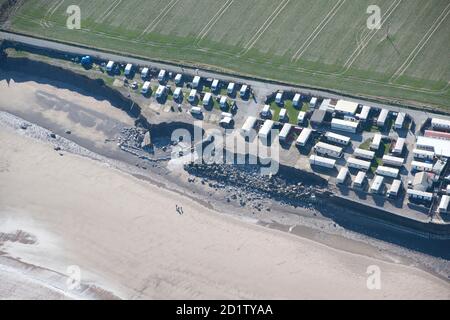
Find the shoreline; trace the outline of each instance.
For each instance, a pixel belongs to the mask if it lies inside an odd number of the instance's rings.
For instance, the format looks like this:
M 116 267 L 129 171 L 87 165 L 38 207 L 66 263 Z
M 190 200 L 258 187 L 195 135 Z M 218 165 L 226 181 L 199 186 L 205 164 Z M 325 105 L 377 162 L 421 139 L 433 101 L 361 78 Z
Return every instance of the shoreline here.
M 346 237 L 338 233 L 333 233 L 331 229 L 303 224 L 288 225 L 276 222 L 269 217 L 269 222 L 265 219 L 261 220 L 241 212 L 230 212 L 230 205 L 214 201 L 207 201 L 199 194 L 194 195 L 186 193 L 186 188 L 172 185 L 167 180 L 159 182 L 156 178 L 161 176 L 153 176 L 148 171 L 142 172 L 131 164 L 105 157 L 89 150 L 64 137 L 57 136 L 57 145 L 62 147 L 60 151 L 63 155 L 66 151 L 73 155 L 92 160 L 101 164 L 106 164 L 109 168 L 131 176 L 138 180 L 179 195 L 197 203 L 209 210 L 213 210 L 220 216 L 224 216 L 249 225 L 259 226 L 268 229 L 316 243 L 337 251 L 376 259 L 388 263 L 399 263 L 405 266 L 417 268 L 444 281 L 449 281 L 450 275 L 450 264 L 446 260 L 444 271 L 421 262 L 405 254 L 410 249 L 397 247 L 405 251 L 400 253 L 392 248 L 395 244 L 385 242 L 373 243 L 373 239 L 357 234 L 352 231 L 345 231 L 357 237 Z M 8 113 L 0 111 L 0 123 L 12 130 L 17 134 L 24 135 L 41 143 L 55 145 L 54 141 L 49 138 L 50 131 Z M 24 122 L 31 125 L 25 130 L 19 128 Z M 272 216 L 279 214 L 281 210 L 273 211 Z M 388 250 L 388 254 L 384 254 L 382 250 Z M 328 224 L 334 223 L 324 220 Z
M 426 294 L 423 293 L 423 287 L 416 293 L 421 292 L 420 295 L 422 297 L 432 297 L 427 295 L 435 292 L 431 295 L 438 297 L 444 298 L 448 298 L 449 291 L 449 281 L 442 278 L 433 274 L 428 271 L 425 271 L 421 268 L 417 266 L 412 265 L 404 264 L 404 261 L 396 261 L 392 259 L 386 258 L 390 256 L 388 255 L 383 257 L 386 253 L 379 252 L 380 256 L 374 258 L 367 254 L 369 250 L 363 248 L 364 254 L 361 252 L 350 251 L 337 249 L 316 241 L 303 236 L 299 236 L 288 232 L 284 232 L 273 228 L 269 228 L 261 226 L 255 223 L 249 223 L 249 222 L 232 215 L 228 214 L 223 214 L 220 212 L 214 210 L 210 210 L 206 209 L 205 215 L 202 213 L 195 213 L 190 209 L 185 207 L 187 215 L 184 219 L 195 219 L 192 221 L 196 227 L 206 231 L 211 228 L 219 227 L 219 229 L 223 234 L 224 230 L 228 234 L 228 228 L 233 228 L 238 227 L 242 229 L 242 231 L 232 235 L 234 237 L 238 236 L 242 239 L 237 243 L 238 247 L 236 247 L 236 254 L 242 255 L 239 253 L 242 249 L 246 251 L 250 250 L 254 251 L 255 249 L 259 250 L 261 244 L 256 246 L 255 245 L 258 241 L 254 243 L 255 239 L 253 239 L 250 235 L 256 233 L 264 238 L 271 237 L 265 241 L 270 241 L 267 243 L 271 243 L 276 240 L 277 243 L 281 241 L 282 243 L 286 242 L 291 243 L 288 247 L 285 247 L 286 252 L 286 256 L 280 252 L 278 254 L 272 253 L 273 257 L 266 257 L 270 259 L 267 261 L 274 259 L 271 263 L 278 268 L 284 269 L 287 268 L 287 264 L 292 266 L 284 271 L 291 270 L 287 276 L 290 282 L 293 281 L 289 287 L 299 282 L 293 279 L 296 278 L 301 277 L 302 281 L 309 281 L 305 280 L 310 276 L 303 275 L 304 271 L 295 271 L 298 267 L 307 268 L 307 269 L 315 272 L 317 268 L 322 268 L 318 264 L 314 270 L 311 270 L 309 264 L 306 262 L 309 261 L 308 256 L 312 254 L 316 256 L 316 251 L 322 252 L 327 252 L 326 257 L 331 257 L 333 256 L 340 257 L 329 266 L 329 271 L 334 270 L 339 273 L 340 266 L 334 265 L 339 261 L 338 265 L 344 263 L 345 265 L 352 266 L 356 263 L 358 264 L 363 261 L 368 261 L 363 263 L 364 266 L 366 263 L 380 265 L 383 271 L 383 278 L 387 281 L 385 285 L 390 288 L 388 292 L 384 293 L 381 291 L 382 296 L 380 296 L 375 292 L 371 293 L 365 289 L 359 293 L 356 291 L 351 291 L 360 286 L 365 287 L 365 281 L 364 279 L 365 267 L 357 272 L 361 273 L 362 278 L 356 282 L 359 283 L 356 287 L 354 283 L 351 286 L 350 292 L 347 292 L 346 296 L 350 298 L 365 298 L 371 297 L 375 298 L 388 297 L 397 297 L 392 291 L 391 281 L 393 281 L 392 275 L 393 276 L 401 272 L 403 276 L 407 278 L 414 274 L 422 278 L 415 278 L 405 282 L 404 284 L 400 286 L 402 292 L 406 289 L 405 285 L 408 283 L 410 285 L 415 285 L 418 283 L 422 283 L 422 281 L 427 281 L 428 284 L 426 286 L 428 290 Z M 105 292 L 104 289 L 97 289 L 100 288 L 109 288 L 110 294 L 124 298 L 154 298 L 158 299 L 159 295 L 153 295 L 154 291 L 158 286 L 158 280 L 155 285 L 150 287 L 153 289 L 142 289 L 145 291 L 142 291 L 133 285 L 135 289 L 130 291 L 131 287 L 127 288 L 123 288 L 115 289 L 110 289 L 115 287 L 120 283 L 116 283 L 116 281 L 122 282 L 127 280 L 124 279 L 116 278 L 115 277 L 111 278 L 111 275 L 103 274 L 103 272 L 101 277 L 99 277 L 95 274 L 102 269 L 93 269 L 90 266 L 87 273 L 92 275 L 88 277 L 88 283 L 93 286 L 94 293 L 98 290 L 104 290 L 99 292 Z M 61 164 L 65 163 L 68 161 L 70 162 L 75 161 L 79 163 L 84 163 L 90 167 L 100 169 L 105 172 L 109 172 L 112 174 L 116 174 L 121 177 L 125 179 L 130 181 L 130 188 L 133 185 L 137 185 L 141 186 L 145 188 L 161 190 L 161 192 L 165 194 L 169 194 L 172 199 L 174 199 L 175 192 L 166 190 L 153 186 L 147 181 L 143 181 L 135 177 L 130 176 L 129 174 L 113 166 L 109 166 L 105 167 L 105 164 L 98 160 L 92 161 L 93 159 L 82 155 L 76 154 L 66 151 L 61 151 L 65 154 L 61 157 L 57 155 L 51 156 L 53 158 L 58 159 Z M 58 263 L 51 258 L 55 253 L 48 252 L 50 255 L 50 260 L 47 258 L 42 261 L 42 263 L 37 263 L 42 259 L 35 255 L 40 251 L 35 252 L 36 249 L 33 249 L 33 256 L 26 255 L 19 253 L 24 250 L 12 249 L 16 246 L 11 244 L 6 247 L 6 251 L 12 253 L 13 255 L 21 257 L 22 262 L 29 263 L 52 270 L 56 272 L 62 272 L 58 268 Z M 306 293 L 302 293 L 297 297 L 312 297 L 331 298 L 339 291 L 334 287 L 338 284 L 332 284 L 332 292 L 336 292 L 330 294 L 329 290 L 322 291 L 325 289 L 319 289 L 323 281 L 316 280 L 312 280 L 315 284 L 319 286 L 311 291 L 308 289 L 309 293 L 305 296 Z M 37 141 L 36 144 L 31 141 L 36 141 L 36 138 L 30 137 L 24 137 L 19 139 L 26 141 L 26 145 L 33 149 L 37 147 L 41 150 L 43 148 L 47 149 L 50 155 L 55 151 L 50 149 L 48 145 L 45 148 L 45 142 L 41 141 Z M 204 207 L 196 201 L 189 197 L 185 196 L 175 197 L 177 202 L 182 202 L 185 206 L 188 202 L 195 207 L 198 207 L 202 212 Z M 221 251 L 228 247 L 228 245 L 219 250 L 218 243 L 213 241 L 206 245 L 205 249 L 211 247 L 211 248 L 207 251 L 211 253 L 220 250 L 220 251 L 214 254 L 222 255 Z M 239 298 L 251 297 L 255 298 L 262 297 L 266 298 L 270 297 L 263 293 L 257 294 L 254 292 L 249 291 L 246 293 L 240 293 Z M 42 249 L 46 248 L 46 241 L 39 232 L 35 233 L 36 232 L 21 224 L 21 226 L 30 231 L 37 236 L 38 242 L 40 239 L 41 243 L 37 245 L 42 247 Z M 301 263 L 302 264 L 298 264 L 298 261 L 289 261 L 294 257 L 290 255 L 300 249 L 302 253 L 305 249 L 306 256 L 300 255 L 302 256 L 296 258 L 296 260 L 300 259 Z M 8 130 L 7 137 L 9 134 L 14 135 L 27 135 L 25 134 L 20 134 L 15 130 L 23 130 L 21 129 L 11 130 L 11 128 L 2 128 L 0 132 L 3 136 Z M 217 221 L 217 222 L 221 221 L 220 225 L 215 223 L 209 227 L 209 223 L 204 227 L 208 226 L 206 229 L 202 226 L 204 222 L 197 220 L 203 217 L 209 219 L 207 220 Z M 434 291 L 430 291 L 431 289 L 430 284 L 431 282 L 437 285 L 441 286 L 441 290 L 439 294 L 433 290 Z M 66 260 L 69 261 L 77 261 L 77 263 L 82 263 L 84 268 L 89 268 L 82 262 L 85 259 L 79 260 L 81 257 L 77 259 L 73 260 L 74 258 L 69 259 L 67 258 L 63 258 L 62 261 Z M 229 297 L 225 299 L 231 298 L 235 293 L 231 293 L 235 291 L 234 290 L 230 291 L 227 291 L 228 293 L 224 295 L 216 296 L 223 298 L 227 296 Z M 141 215 L 137 214 L 134 218 L 131 216 L 133 222 L 137 219 L 141 220 Z M 289 297 L 294 297 L 291 294 L 275 295 L 279 298 L 284 296 Z M 170 221 L 174 218 L 179 219 L 177 220 L 182 221 L 174 215 L 170 214 Z M 60 243 L 65 247 L 71 248 L 72 245 Z M 142 275 L 137 283 L 145 279 L 145 275 Z M 185 284 L 185 279 L 180 284 L 182 288 Z M 146 222 L 140 221 L 135 221 L 140 225 Z M 283 287 L 288 283 L 286 283 L 279 289 L 283 289 L 292 290 Z M 403 271 L 398 270 L 394 272 L 391 268 L 395 269 L 399 268 Z M 44 281 L 45 285 L 45 276 L 42 280 L 38 277 L 39 281 Z M 343 275 L 348 276 L 348 271 L 345 271 Z M 84 297 L 87 298 L 96 298 L 95 294 L 94 296 Z M 257 271 L 250 268 L 252 274 Z M 289 260 L 279 259 L 283 256 Z M 68 254 L 73 250 L 69 250 L 64 254 Z M 331 276 L 335 282 L 338 278 L 333 278 L 335 276 Z M 68 241 L 70 238 L 70 234 L 69 237 L 64 236 Z M 183 272 L 183 278 L 186 278 L 185 272 Z M 24 131 L 24 133 L 29 129 L 34 130 L 30 127 Z M 49 207 L 50 210 L 54 210 L 56 208 Z M 276 274 L 283 274 L 276 270 Z M 196 289 L 201 291 L 206 289 L 209 285 L 204 289 Z M 397 285 L 394 285 L 395 288 L 399 287 L 398 283 Z M 245 256 L 249 253 L 241 253 Z M 361 295 L 361 292 L 367 292 L 363 295 Z M 106 297 L 112 298 L 113 296 L 109 295 Z M 197 298 L 201 298 L 202 295 L 198 296 L 196 295 Z M 221 261 L 218 265 L 223 266 Z M 261 278 L 257 278 L 259 283 L 260 280 L 261 282 Z M 289 268 L 296 266 L 293 270 Z M 203 285 L 199 284 L 200 288 L 204 286 Z M 186 296 L 183 293 L 180 297 Z M 64 234 L 64 230 L 61 230 L 62 234 Z M 52 230 L 50 229 L 45 231 L 48 232 Z M 412 295 L 406 295 L 409 297 L 412 297 Z M 30 244 L 27 246 L 33 246 L 34 245 Z M 209 257 L 206 261 L 210 261 Z M 407 290 L 411 294 L 410 289 Z M 300 290 L 300 292 L 304 292 L 306 291 Z M 56 266 L 52 267 L 53 263 Z M 309 286 L 313 285 L 311 282 Z M 55 256 L 58 257 L 59 253 Z M 203 264 L 199 261 L 200 265 Z M 19 147 L 19 151 L 20 149 L 23 147 Z M 123 237 L 121 240 L 125 240 Z M 308 250 L 309 247 L 313 247 Z M 49 262 L 45 262 L 46 259 Z M 339 268 L 336 271 L 335 268 Z M 242 269 L 243 272 L 246 269 Z M 305 268 L 300 270 L 306 270 Z M 139 272 L 137 270 L 133 272 Z M 212 271 L 210 271 L 206 274 L 208 274 Z M 313 278 L 317 278 L 315 275 Z M 337 282 L 341 282 L 342 279 Z M 145 285 L 144 288 L 148 288 Z M 154 235 L 157 237 L 159 235 Z M 133 211 L 128 212 L 132 213 Z M 316 282 L 319 281 L 319 284 Z M 184 236 L 188 236 L 187 234 Z M 127 247 L 125 244 L 125 248 Z M 294 250 L 294 252 L 290 251 Z M 325 266 L 329 264 L 325 264 Z M 267 279 L 263 281 L 267 281 Z M 297 287 L 296 285 L 293 287 Z M 291 249 L 292 244 L 293 246 Z M 311 249 L 315 248 L 314 250 Z M 84 250 L 80 251 L 83 252 Z M 292 252 L 289 254 L 287 253 Z
M 49 83 L 52 84 L 62 82 L 74 90 L 83 94 L 86 90 L 91 96 L 92 92 L 86 86 L 83 81 L 87 80 L 91 83 L 99 88 L 96 98 L 109 100 L 114 107 L 124 111 L 138 124 L 147 129 L 151 129 L 154 125 L 159 126 L 161 122 L 151 123 L 152 119 L 147 120 L 148 116 L 145 112 L 145 107 L 135 103 L 131 98 L 126 98 L 123 92 L 117 88 L 111 88 L 105 85 L 99 86 L 96 80 L 90 78 L 83 74 L 80 74 L 74 71 L 67 70 L 42 62 L 37 62 L 27 59 L 18 59 L 15 64 L 8 63 L 12 73 L 16 73 L 21 74 L 22 66 L 23 63 L 16 66 L 20 71 L 16 71 L 14 65 L 18 65 L 18 61 L 26 61 L 35 62 L 30 66 L 40 69 L 42 74 L 48 65 L 50 74 Z M 440 237 L 446 239 L 450 239 L 450 224 L 443 225 L 427 222 L 425 217 L 422 218 L 399 211 L 391 215 L 388 208 L 377 208 L 367 203 L 365 210 L 371 211 L 375 216 L 383 218 L 388 224 L 398 225 L 400 228 L 404 228 L 404 224 L 408 224 L 409 231 L 421 233 L 428 233 L 432 236 Z M 353 198 L 337 194 L 335 197 L 331 197 L 331 200 L 338 203 L 340 197 L 353 204 L 353 207 L 359 205 L 358 200 Z M 63 79 L 65 74 L 72 74 L 76 77 L 67 84 Z M 90 150 L 94 145 L 89 145 L 90 140 L 85 140 L 83 144 L 88 145 Z M 115 157 L 117 153 L 109 152 L 108 157 Z M 320 177 L 316 172 L 309 172 L 305 171 L 309 174 Z M 25 114 L 18 113 L 18 116 L 25 117 Z M 133 110 L 129 109 L 130 103 L 133 107 Z M 177 122 L 181 124 L 185 122 L 181 120 Z M 170 122 L 163 120 L 161 123 Z M 64 131 L 61 127 L 59 131 Z M 306 172 L 301 170 L 299 172 Z M 186 122 L 187 125 L 191 124 Z

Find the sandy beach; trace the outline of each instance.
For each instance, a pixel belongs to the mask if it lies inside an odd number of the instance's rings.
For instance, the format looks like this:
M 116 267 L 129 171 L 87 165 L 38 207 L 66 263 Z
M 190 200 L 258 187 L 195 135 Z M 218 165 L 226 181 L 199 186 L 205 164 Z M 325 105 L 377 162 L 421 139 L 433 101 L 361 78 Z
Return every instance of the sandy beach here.
M 1 298 L 91 298 L 160 299 L 164 298 L 187 299 L 217 298 L 282 299 L 343 298 L 360 299 L 402 298 L 450 299 L 450 288 L 448 282 L 415 268 L 337 250 L 312 241 L 222 215 L 195 202 L 188 198 L 137 179 L 100 162 L 68 153 L 58 154 L 52 146 L 21 135 L 11 129 L 1 128 L 0 133 L 2 148 L 0 155 L 0 204 Z M 69 266 L 77 266 L 81 272 L 81 285 L 91 290 L 68 290 L 66 278 Z M 369 290 L 366 285 L 367 267 L 377 265 L 381 271 L 381 290 Z M 182 207 L 183 215 L 176 212 L 176 205 Z M 30 290 L 24 295 L 24 287 L 31 285 Z M 20 272 L 20 278 L 14 277 L 13 272 Z

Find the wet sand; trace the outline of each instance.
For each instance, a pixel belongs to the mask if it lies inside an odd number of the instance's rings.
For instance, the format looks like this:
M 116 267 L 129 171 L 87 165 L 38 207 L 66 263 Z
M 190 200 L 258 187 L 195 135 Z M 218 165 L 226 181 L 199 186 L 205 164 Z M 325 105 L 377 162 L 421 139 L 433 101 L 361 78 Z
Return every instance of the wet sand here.
M 52 146 L 21 135 L 11 129 L 1 128 L 2 152 L 0 156 L 0 233 L 13 234 L 20 229 L 35 241 L 3 241 L 0 250 L 8 257 L 61 274 L 67 274 L 67 267 L 73 265 L 80 267 L 82 285 L 93 285 L 120 298 L 195 298 L 267 298 L 271 299 L 292 298 L 362 298 L 367 299 L 402 298 L 449 299 L 450 289 L 447 282 L 418 269 L 333 249 L 315 242 L 222 215 L 174 192 L 163 189 L 119 171 L 103 163 L 68 153 L 61 156 Z M 30 279 L 19 279 L 15 284 L 7 270 L 0 269 L 0 278 L 7 280 L 9 289 L 0 291 L 2 298 L 17 297 L 29 282 L 46 281 L 37 273 Z M 62 292 L 70 299 L 70 293 L 61 282 L 60 287 L 44 290 L 32 286 L 26 297 L 33 298 L 53 298 Z M 366 270 L 372 264 L 381 268 L 381 290 L 368 290 L 366 284 L 367 277 Z M 175 209 L 175 205 L 182 206 L 184 214 L 180 215 Z

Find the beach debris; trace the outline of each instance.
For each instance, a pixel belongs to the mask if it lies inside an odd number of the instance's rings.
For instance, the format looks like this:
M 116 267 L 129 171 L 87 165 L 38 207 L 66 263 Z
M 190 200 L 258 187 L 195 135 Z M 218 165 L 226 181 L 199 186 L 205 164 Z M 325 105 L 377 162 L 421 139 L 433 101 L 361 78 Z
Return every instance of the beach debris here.
M 51 131 L 50 136 L 51 138 L 55 139 L 56 138 L 56 134 L 52 132 Z
M 65 130 L 66 135 L 67 134 L 71 134 L 71 131 L 69 130 Z
M 27 123 L 26 123 L 22 123 L 20 126 L 21 129 L 25 130 L 31 125 Z
M 54 150 L 56 151 L 60 151 L 61 149 L 61 147 L 59 146 L 54 146 Z

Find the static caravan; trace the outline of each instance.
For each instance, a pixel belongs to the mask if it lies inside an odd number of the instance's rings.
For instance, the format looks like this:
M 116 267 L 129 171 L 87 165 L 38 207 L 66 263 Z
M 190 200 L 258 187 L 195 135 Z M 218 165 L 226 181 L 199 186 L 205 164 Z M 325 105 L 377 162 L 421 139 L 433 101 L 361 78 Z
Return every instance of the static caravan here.
M 126 76 L 130 76 L 132 72 L 133 68 L 133 65 L 131 64 L 127 64 L 124 71 L 124 75 Z
M 395 129 L 401 129 L 403 128 L 406 116 L 406 113 L 400 112 L 397 115 L 394 126 Z
M 279 140 L 282 141 L 286 141 L 287 138 L 290 132 L 291 132 L 292 126 L 292 125 L 287 123 L 283 125 L 282 129 L 279 134 Z
M 388 177 L 397 178 L 399 174 L 399 170 L 398 169 L 384 166 L 378 166 L 376 170 L 376 174 Z
M 279 113 L 279 121 L 283 121 L 287 120 L 287 109 L 283 108 L 282 108 Z
M 158 86 L 158 89 L 156 91 L 156 97 L 159 98 L 164 97 L 166 93 L 167 88 L 165 87 L 167 86 Z
M 233 115 L 231 113 L 225 112 L 221 112 L 221 118 L 225 118 L 228 117 L 233 118 Z
M 310 101 L 310 108 L 314 109 L 315 108 L 317 107 L 317 103 L 318 101 L 317 97 L 312 97 Z
M 141 78 L 143 79 L 147 79 L 149 76 L 149 69 L 148 67 L 144 67 L 141 72 Z
M 440 202 L 438 209 L 439 212 L 442 213 L 447 213 L 450 201 L 450 197 L 447 195 L 443 195 Z
M 406 141 L 406 139 L 404 138 L 398 138 L 394 147 L 392 151 L 395 154 L 401 155 L 403 152 Z
M 431 125 L 433 129 L 444 130 L 450 130 L 450 120 L 441 119 L 437 118 L 433 118 L 431 122 Z
M 371 166 L 371 162 L 358 159 L 351 157 L 347 159 L 347 164 L 349 168 L 352 168 L 360 170 L 367 171 L 369 170 Z
M 248 90 L 248 86 L 246 85 L 242 85 L 240 91 L 240 95 L 241 97 L 245 97 L 247 94 Z
M 213 91 L 217 91 L 219 87 L 219 81 L 218 79 L 214 79 L 211 86 L 211 90 Z
M 375 152 L 363 149 L 358 148 L 354 151 L 353 155 L 356 157 L 368 160 L 373 160 L 373 159 L 375 156 Z
M 263 108 L 261 112 L 260 113 L 261 116 L 265 118 L 272 117 L 272 113 L 270 109 L 270 105 L 266 104 Z
M 283 93 L 281 92 L 279 92 L 276 94 L 275 101 L 277 104 L 281 104 L 283 100 Z
M 166 87 L 162 85 L 161 85 L 159 86 L 158 87 L 156 93 L 156 98 L 160 98 L 164 96 L 166 93 Z
M 365 184 L 366 180 L 366 173 L 362 171 L 359 171 L 353 183 L 353 186 L 357 188 L 363 188 Z
M 404 163 L 404 159 L 399 157 L 396 157 L 388 155 L 384 155 L 382 159 L 384 165 L 390 165 L 396 167 L 402 167 Z
M 336 183 L 339 184 L 344 184 L 349 174 L 349 172 L 348 168 L 344 167 L 343 166 L 340 170 L 336 179 Z
M 192 87 L 194 88 L 198 88 L 201 80 L 200 76 L 195 76 L 193 79 L 192 83 Z
M 177 87 L 174 91 L 173 97 L 176 101 L 177 100 L 183 97 L 183 95 L 182 91 L 180 87 Z
M 431 163 L 422 162 L 416 161 L 412 161 L 411 164 L 411 168 L 414 170 L 419 171 L 432 172 L 433 170 L 433 164 Z
M 342 135 L 336 134 L 332 132 L 326 132 L 325 137 L 328 140 L 326 141 L 332 142 L 346 146 L 350 143 L 351 139 L 352 138 Z
M 205 106 L 209 106 L 211 101 L 212 97 L 211 93 L 207 92 L 204 96 L 203 101 L 203 105 Z
M 303 111 L 300 111 L 298 115 L 297 122 L 300 125 L 302 125 L 304 122 L 306 115 L 307 114 Z
M 329 144 L 321 142 L 318 142 L 314 147 L 315 152 L 319 154 L 330 156 L 336 158 L 341 158 L 342 156 L 342 148 Z
M 109 60 L 106 66 L 106 71 L 108 72 L 112 72 L 115 64 L 115 62 L 110 60 L 110 62 Z
M 407 193 L 410 199 L 421 200 L 430 202 L 433 198 L 433 194 L 428 192 L 421 191 L 419 190 L 409 189 L 408 188 Z
M 166 76 L 166 70 L 162 69 L 161 69 L 158 75 L 158 81 L 162 82 L 163 81 L 165 80 Z
M 223 118 L 219 121 L 219 125 L 223 126 L 224 127 L 229 127 L 233 121 L 233 118 L 229 117 L 225 117 Z
M 303 128 L 301 132 L 296 141 L 296 145 L 301 146 L 305 146 L 307 143 L 312 133 L 312 129 L 308 128 Z
M 190 92 L 188 99 L 188 101 L 192 103 L 195 102 L 197 95 L 197 91 L 196 89 L 192 89 Z
M 374 194 L 378 194 L 382 193 L 384 184 L 383 185 L 384 179 L 384 177 L 382 176 L 376 175 L 373 180 L 372 184 L 370 188 L 370 192 Z
M 371 146 L 370 144 L 370 149 L 376 151 L 379 149 L 382 139 L 382 135 L 380 134 L 375 134 L 372 141 Z
M 377 122 L 377 126 L 380 127 L 384 127 L 386 123 L 387 118 L 389 114 L 389 111 L 386 109 L 382 109 L 378 117 Z
M 199 107 L 193 107 L 190 109 L 190 113 L 193 114 L 197 115 L 202 114 L 202 109 Z
M 394 180 L 390 187 L 388 191 L 388 196 L 391 198 L 397 198 L 400 193 L 402 186 L 402 181 L 399 179 L 395 179 L 397 180 Z
M 175 80 L 175 84 L 177 84 L 177 85 L 181 83 L 182 81 L 182 76 L 183 78 L 182 74 L 177 74 L 175 77 L 174 82 Z
M 150 81 L 145 81 L 141 89 L 141 93 L 145 95 L 146 93 L 147 95 L 150 89 L 150 85 L 151 85 Z
M 334 110 L 336 112 L 346 115 L 350 116 L 354 116 L 359 105 L 358 103 L 344 100 L 339 100 L 336 104 Z
M 301 95 L 297 93 L 297 95 L 296 93 L 293 99 L 293 106 L 295 107 L 299 107 L 300 105 Z
M 350 121 L 334 118 L 331 123 L 331 127 L 336 130 L 346 131 L 347 132 L 356 133 L 357 129 L 358 129 L 359 123 L 355 121 Z
M 311 155 L 310 158 L 310 164 L 313 165 L 319 166 L 332 169 L 333 168 L 335 168 L 336 162 L 336 160 L 319 156 L 315 155 Z
M 268 139 L 268 138 L 273 127 L 274 123 L 272 120 L 266 120 L 261 128 L 258 133 L 259 138 L 263 140 Z
M 439 139 L 446 140 L 450 140 L 450 134 L 449 132 L 437 131 L 429 130 L 425 130 L 424 135 L 424 137 Z
M 414 158 L 421 159 L 429 160 L 433 160 L 435 156 L 435 153 L 432 151 L 423 150 L 419 149 L 415 149 L 414 148 L 413 153 Z
M 369 115 L 371 108 L 370 106 L 362 106 L 362 107 L 361 111 L 355 116 L 360 120 L 363 121 L 367 121 L 369 117 Z
M 242 127 L 241 132 L 242 133 L 246 135 L 247 135 L 253 130 L 257 120 L 256 117 L 250 116 L 250 118 L 249 116 Z
M 227 102 L 227 98 L 226 96 L 222 96 L 220 99 L 220 103 L 219 101 L 220 106 L 222 109 L 226 108 L 228 103 Z
M 227 92 L 229 95 L 233 94 L 235 86 L 235 83 L 231 82 L 228 84 L 227 91 Z

